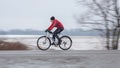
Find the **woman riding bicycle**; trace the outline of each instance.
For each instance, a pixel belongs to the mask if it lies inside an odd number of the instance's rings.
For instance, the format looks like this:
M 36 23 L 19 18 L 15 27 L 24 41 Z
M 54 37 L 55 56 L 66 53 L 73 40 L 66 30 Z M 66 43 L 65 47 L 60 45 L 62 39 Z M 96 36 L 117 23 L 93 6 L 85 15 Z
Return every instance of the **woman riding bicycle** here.
M 62 23 L 56 19 L 55 18 L 53 15 L 50 19 L 52 23 L 49 27 L 49 28 L 44 31 L 46 32 L 50 32 L 51 34 L 51 30 L 55 27 L 57 28 L 53 33 L 53 38 L 52 36 L 53 40 L 54 42 L 56 37 L 57 38 L 59 42 L 57 43 L 60 44 L 61 42 L 61 40 L 60 40 L 58 35 L 57 34 L 61 33 L 64 29 L 64 27 Z M 51 44 L 54 45 L 54 43 Z

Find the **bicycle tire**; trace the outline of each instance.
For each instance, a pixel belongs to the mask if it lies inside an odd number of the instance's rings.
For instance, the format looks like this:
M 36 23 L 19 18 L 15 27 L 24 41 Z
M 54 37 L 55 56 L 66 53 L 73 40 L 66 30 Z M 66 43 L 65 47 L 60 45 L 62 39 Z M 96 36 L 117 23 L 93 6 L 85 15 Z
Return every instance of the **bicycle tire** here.
M 39 49 L 44 51 L 49 49 L 51 45 L 51 42 L 49 38 L 45 36 L 42 36 L 38 38 L 37 41 L 37 46 Z M 42 49 L 42 45 L 39 44 L 42 39 L 47 39 L 48 40 L 48 44 L 47 47 L 43 48 Z M 43 43 L 43 42 L 42 41 L 42 43 Z M 44 44 L 44 46 L 45 46 L 45 45 Z
M 63 50 L 67 50 L 71 48 L 72 44 L 72 39 L 68 36 L 63 36 L 59 39 L 61 39 L 61 44 L 58 46 Z M 64 48 L 62 44 L 66 41 L 62 40 L 65 38 L 68 39 L 70 44 L 70 46 L 69 44 L 67 48 Z M 67 43 L 68 42 L 66 42 L 66 43 Z M 64 46 L 65 46 L 65 45 L 64 44 Z

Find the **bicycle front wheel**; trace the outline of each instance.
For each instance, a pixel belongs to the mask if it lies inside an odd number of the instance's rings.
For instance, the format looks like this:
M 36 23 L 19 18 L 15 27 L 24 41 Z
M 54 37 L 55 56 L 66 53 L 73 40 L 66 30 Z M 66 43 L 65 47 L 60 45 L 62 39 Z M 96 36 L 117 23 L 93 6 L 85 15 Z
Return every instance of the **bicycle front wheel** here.
M 66 50 L 70 49 L 72 45 L 72 41 L 70 37 L 68 36 L 63 36 L 59 39 L 61 39 L 61 44 L 59 46 L 62 50 Z
M 51 42 L 49 38 L 45 36 L 41 36 L 43 37 L 39 37 L 37 41 L 37 47 L 41 50 L 48 50 L 50 48 L 51 44 Z

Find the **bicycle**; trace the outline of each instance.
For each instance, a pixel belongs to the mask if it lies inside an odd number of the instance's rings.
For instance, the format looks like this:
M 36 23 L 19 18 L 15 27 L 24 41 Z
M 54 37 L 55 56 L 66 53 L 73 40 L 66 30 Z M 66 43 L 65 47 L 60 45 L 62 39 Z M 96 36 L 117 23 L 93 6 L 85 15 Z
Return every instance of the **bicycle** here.
M 47 31 L 45 36 L 42 36 L 37 39 L 37 46 L 39 49 L 44 51 L 49 49 L 51 46 L 53 42 L 55 47 L 59 46 L 62 50 L 67 50 L 71 48 L 72 44 L 72 40 L 69 36 L 65 35 L 64 35 L 60 37 L 60 34 L 58 34 L 59 38 L 61 41 L 57 41 L 59 40 L 57 38 L 54 42 L 51 36 L 54 34 L 49 32 L 48 32 Z M 60 44 L 57 43 L 61 42 L 60 43 Z

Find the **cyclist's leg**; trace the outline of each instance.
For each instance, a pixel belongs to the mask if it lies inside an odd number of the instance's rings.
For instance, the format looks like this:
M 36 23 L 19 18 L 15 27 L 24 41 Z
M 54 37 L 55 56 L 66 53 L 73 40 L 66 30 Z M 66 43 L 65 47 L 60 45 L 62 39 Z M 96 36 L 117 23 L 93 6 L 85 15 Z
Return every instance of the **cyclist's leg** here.
M 64 30 L 63 28 L 60 28 L 56 29 L 53 33 L 53 38 L 55 42 L 55 38 L 57 38 L 59 42 L 57 43 L 60 44 L 60 40 L 61 41 L 58 35 L 60 33 Z

